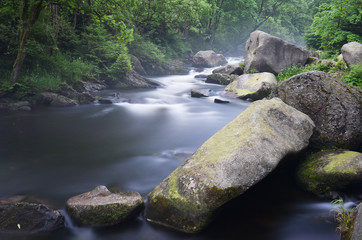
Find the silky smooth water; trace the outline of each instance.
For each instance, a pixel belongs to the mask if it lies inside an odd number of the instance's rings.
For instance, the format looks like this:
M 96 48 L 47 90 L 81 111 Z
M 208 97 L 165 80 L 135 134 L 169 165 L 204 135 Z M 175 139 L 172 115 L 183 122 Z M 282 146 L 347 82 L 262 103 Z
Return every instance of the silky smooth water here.
M 193 78 L 197 74 L 208 74 L 213 69 L 206 69 L 203 73 L 191 70 L 189 75 L 181 76 L 171 76 L 152 78 L 163 86 L 152 90 L 103 91 L 96 94 L 105 97 L 115 95 L 129 100 L 109 105 L 96 104 L 64 108 L 38 107 L 29 112 L 0 112 L 0 198 L 21 194 L 33 196 L 47 201 L 53 208 L 58 209 L 66 216 L 66 228 L 54 232 L 27 236 L 14 234 L 0 235 L 0 239 L 62 239 L 66 240 L 155 239 L 196 239 L 295 240 L 338 240 L 339 236 L 329 216 L 331 205 L 303 192 L 295 186 L 292 171 L 278 170 L 246 193 L 225 206 L 213 223 L 200 234 L 184 234 L 149 223 L 141 215 L 134 221 L 103 229 L 97 229 L 75 226 L 65 211 L 65 202 L 70 197 L 90 190 L 99 185 L 129 191 L 138 191 L 146 200 L 147 194 L 199 147 L 205 141 L 244 110 L 250 103 L 240 100 L 233 100 L 228 104 L 214 104 L 213 100 L 219 92 L 223 90 L 223 86 L 207 84 L 202 80 Z M 213 96 L 206 98 L 191 98 L 190 89 L 212 88 Z

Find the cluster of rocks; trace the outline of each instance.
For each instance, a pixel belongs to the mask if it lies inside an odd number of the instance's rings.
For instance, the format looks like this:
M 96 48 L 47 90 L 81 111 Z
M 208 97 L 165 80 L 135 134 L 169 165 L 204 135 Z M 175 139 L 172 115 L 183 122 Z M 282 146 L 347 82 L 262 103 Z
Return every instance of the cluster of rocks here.
M 67 201 L 66 206 L 67 211 L 73 220 L 79 225 L 97 227 L 112 226 L 134 218 L 138 215 L 143 208 L 144 204 L 143 200 L 139 193 L 135 192 L 124 192 L 112 193 L 104 186 L 99 186 L 91 191 L 72 197 Z M 51 231 L 63 228 L 65 223 L 65 218 L 60 211 L 51 209 L 46 205 L 36 200 L 21 196 L 13 196 L 6 199 L 0 200 L 0 233 L 34 233 Z
M 242 113 L 203 144 L 198 150 L 167 177 L 148 195 L 144 215 L 147 220 L 185 232 L 199 232 L 207 226 L 221 207 L 262 180 L 284 160 L 287 155 L 298 153 L 307 148 L 307 158 L 299 165 L 296 174 L 300 186 L 310 192 L 331 197 L 331 192 L 344 190 L 353 184 L 362 182 L 362 154 L 358 152 L 362 146 L 362 91 L 358 88 L 347 85 L 323 72 L 315 71 L 299 74 L 279 83 L 275 79 L 275 74 L 292 65 L 304 65 L 307 61 L 310 53 L 281 39 L 256 30 L 251 34 L 246 46 L 245 70 L 239 63 L 214 70 L 212 78 L 206 81 L 225 85 L 225 96 L 244 99 L 249 98 L 255 101 Z M 91 191 L 71 198 L 67 202 L 67 211 L 78 224 L 98 227 L 118 224 L 138 214 L 143 207 L 143 201 L 139 193 L 112 193 L 103 185 Z M 195 55 L 193 61 L 194 67 L 208 67 L 225 64 L 223 57 L 210 51 L 203 51 Z M 41 231 L 44 227 L 36 230 L 24 220 L 18 219 L 10 224 L 6 218 L 0 218 L 0 230 L 5 231 L 16 231 L 28 228 L 30 232 Z M 65 222 L 59 212 L 39 206 L 35 209 L 43 209 L 54 224 L 49 230 L 55 229 Z M 0 216 L 6 216 L 8 209 L 16 209 L 15 212 L 34 208 L 8 202 L 0 203 Z M 361 239 L 362 231 L 361 209 L 356 216 L 352 240 Z M 208 97 L 213 93 L 208 89 L 193 89 L 191 93 L 193 97 Z M 346 53 L 348 47 L 344 46 L 343 59 L 352 63 L 349 57 L 357 54 Z M 261 73 L 247 73 L 253 69 Z M 225 101 L 218 99 L 220 103 Z
M 150 221 L 188 232 L 197 232 L 203 229 L 211 220 L 217 210 L 224 204 L 242 193 L 262 179 L 275 168 L 285 155 L 308 147 L 306 159 L 299 165 L 296 176 L 299 185 L 307 191 L 330 198 L 338 196 L 336 192 L 344 190 L 362 181 L 362 156 L 360 152 L 362 148 L 362 93 L 360 89 L 346 84 L 321 71 L 313 71 L 300 74 L 278 83 L 274 75 L 294 65 L 302 66 L 313 59 L 310 52 L 261 31 L 252 32 L 246 45 L 245 68 L 240 64 L 230 65 L 214 70 L 212 74 L 206 77 L 206 82 L 226 85 L 222 96 L 256 101 L 238 117 L 208 140 L 188 159 L 149 194 L 144 216 Z M 362 45 L 358 43 L 350 43 L 343 46 L 341 55 L 348 66 L 362 61 Z M 209 89 L 192 90 L 191 97 L 209 97 L 210 93 Z M 362 233 L 360 217 L 356 217 L 356 227 L 353 239 L 359 239 Z M 320 60 L 316 58 L 315 64 L 320 63 L 332 66 L 336 64 L 333 60 Z M 261 73 L 247 73 L 255 70 Z

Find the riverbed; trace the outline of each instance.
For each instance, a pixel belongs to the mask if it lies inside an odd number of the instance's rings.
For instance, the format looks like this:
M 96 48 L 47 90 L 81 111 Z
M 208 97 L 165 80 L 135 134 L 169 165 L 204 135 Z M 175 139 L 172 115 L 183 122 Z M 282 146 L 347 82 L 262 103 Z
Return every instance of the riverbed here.
M 66 108 L 38 107 L 28 112 L 0 112 L 0 199 L 19 194 L 28 195 L 45 200 L 50 206 L 61 211 L 66 217 L 66 228 L 54 232 L 28 236 L 8 235 L 0 235 L 0 239 L 58 240 L 97 240 L 122 239 L 173 240 L 190 239 L 194 240 L 231 239 L 258 240 L 339 240 L 339 234 L 335 231 L 336 225 L 331 219 L 331 203 L 304 192 L 296 186 L 293 176 L 293 169 L 279 168 L 263 181 L 226 206 L 206 230 L 198 234 L 192 235 L 173 231 L 147 222 L 141 214 L 136 220 L 105 229 L 95 229 L 76 226 L 65 212 L 65 203 L 68 198 L 81 193 L 89 191 L 99 185 L 105 185 L 111 189 L 139 192 L 146 201 L 147 194 L 188 157 L 205 141 L 249 106 L 250 102 L 234 99 L 226 99 L 231 102 L 227 104 L 217 104 L 213 101 L 224 88 L 223 86 L 205 83 L 203 79 L 196 79 L 194 75 L 211 73 L 212 69 L 205 69 L 202 73 L 192 68 L 188 75 L 177 75 L 151 78 L 161 84 L 160 88 L 149 90 L 125 90 L 121 91 L 107 90 L 95 94 L 112 98 L 117 102 L 111 105 L 93 104 Z M 191 98 L 190 89 L 212 89 L 212 96 L 205 98 Z M 348 203 L 353 205 L 354 197 Z M 231 63 L 239 59 L 229 59 Z

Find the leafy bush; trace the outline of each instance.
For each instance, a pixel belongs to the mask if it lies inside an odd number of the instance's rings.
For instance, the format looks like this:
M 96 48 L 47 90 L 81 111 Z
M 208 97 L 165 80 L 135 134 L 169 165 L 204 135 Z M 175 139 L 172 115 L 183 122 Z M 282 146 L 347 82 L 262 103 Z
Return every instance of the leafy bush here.
M 109 76 L 113 83 L 119 80 L 120 79 L 128 72 L 132 69 L 131 61 L 130 57 L 127 52 L 127 49 L 124 47 L 122 51 L 118 56 L 116 60 L 110 67 L 107 71 Z
M 343 81 L 348 84 L 354 86 L 356 86 L 362 89 L 362 65 L 360 64 L 354 64 L 356 65 L 352 65 L 349 72 L 343 77 L 342 76 L 342 81 Z
M 134 37 L 134 41 L 130 44 L 129 48 L 129 52 L 133 55 L 135 55 L 141 62 L 145 64 L 150 63 L 160 63 L 165 61 L 165 54 L 161 51 L 159 47 L 151 41 L 143 38 L 140 34 L 135 34 Z
M 312 64 L 304 66 L 305 67 L 292 66 L 289 68 L 281 72 L 276 76 L 278 81 L 282 81 L 287 79 L 291 77 L 304 72 L 315 71 L 320 71 L 329 72 L 332 68 L 326 64 L 319 63 L 317 64 Z

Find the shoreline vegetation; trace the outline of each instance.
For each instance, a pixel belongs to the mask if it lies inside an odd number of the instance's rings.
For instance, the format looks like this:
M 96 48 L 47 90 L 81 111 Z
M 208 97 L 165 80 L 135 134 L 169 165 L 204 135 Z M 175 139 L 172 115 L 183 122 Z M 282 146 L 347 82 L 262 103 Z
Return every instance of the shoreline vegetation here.
M 34 101 L 34 96 L 43 91 L 57 91 L 63 83 L 73 87 L 80 81 L 106 84 L 109 88 L 133 87 L 128 78 L 130 72 L 137 69 L 136 62 L 140 62 L 142 68 L 141 75 L 165 75 L 174 73 L 175 64 L 167 64 L 178 59 L 178 74 L 183 64 L 189 65 L 191 58 L 197 51 L 211 49 L 225 55 L 242 55 L 249 33 L 257 29 L 264 31 L 306 48 L 320 51 L 320 59 L 336 59 L 343 44 L 353 41 L 362 42 L 360 29 L 361 19 L 358 2 L 353 0 L 335 1 L 295 1 L 254 0 L 242 1 L 238 0 L 226 1 L 207 0 L 197 1 L 182 0 L 152 1 L 129 0 L 125 1 L 99 1 L 93 0 L 85 2 L 76 0 L 66 1 L 36 0 L 13 1 L 7 0 L 0 7 L 0 57 L 0 98 L 8 101 L 23 100 Z M 291 75 L 309 70 L 322 70 L 333 74 L 349 84 L 361 87 L 361 66 L 346 67 L 341 61 L 334 68 L 322 63 L 300 68 L 294 67 L 286 70 L 278 76 L 279 80 Z M 291 15 L 297 9 L 299 14 Z

